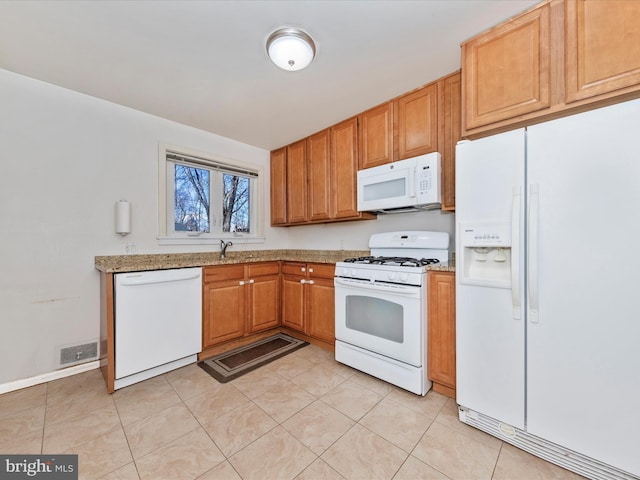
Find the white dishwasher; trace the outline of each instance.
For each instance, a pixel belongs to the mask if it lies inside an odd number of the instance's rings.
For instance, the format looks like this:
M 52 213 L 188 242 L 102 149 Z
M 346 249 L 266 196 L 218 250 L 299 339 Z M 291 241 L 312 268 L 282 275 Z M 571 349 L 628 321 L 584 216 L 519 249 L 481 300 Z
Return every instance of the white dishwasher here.
M 115 390 L 197 361 L 197 353 L 201 351 L 202 339 L 202 269 L 198 268 L 188 268 L 115 274 Z

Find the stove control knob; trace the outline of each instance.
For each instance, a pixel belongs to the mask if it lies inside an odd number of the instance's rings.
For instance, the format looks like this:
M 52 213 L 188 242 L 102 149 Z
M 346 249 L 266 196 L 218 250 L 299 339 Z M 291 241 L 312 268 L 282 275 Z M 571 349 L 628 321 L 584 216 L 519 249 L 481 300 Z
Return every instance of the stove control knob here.
M 400 275 L 400 281 L 403 282 L 407 282 L 408 280 L 408 274 L 404 273 Z
M 392 272 L 391 271 L 388 275 L 388 279 L 391 281 L 394 281 L 397 277 L 396 273 Z

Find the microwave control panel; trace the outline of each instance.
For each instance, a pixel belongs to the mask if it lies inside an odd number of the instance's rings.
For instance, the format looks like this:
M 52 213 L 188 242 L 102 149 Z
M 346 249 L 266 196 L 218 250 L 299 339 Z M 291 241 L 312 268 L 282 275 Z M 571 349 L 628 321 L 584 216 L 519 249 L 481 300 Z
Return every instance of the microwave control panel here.
M 417 161 L 415 173 L 416 177 L 415 183 L 417 191 L 418 203 L 423 203 L 440 202 L 440 187 L 439 168 L 440 156 L 438 152 L 420 157 Z
M 418 183 L 419 195 L 425 195 L 432 187 L 432 172 L 429 166 L 427 164 L 426 166 L 418 167 Z

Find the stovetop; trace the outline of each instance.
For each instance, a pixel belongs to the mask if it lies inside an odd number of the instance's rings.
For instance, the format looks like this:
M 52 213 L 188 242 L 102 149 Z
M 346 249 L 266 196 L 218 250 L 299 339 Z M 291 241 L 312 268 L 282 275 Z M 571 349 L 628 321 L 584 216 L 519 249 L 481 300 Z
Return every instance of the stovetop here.
M 437 258 L 420 258 L 393 256 L 365 256 L 361 257 L 348 258 L 343 261 L 347 263 L 362 265 L 382 265 L 404 267 L 418 267 L 441 263 Z

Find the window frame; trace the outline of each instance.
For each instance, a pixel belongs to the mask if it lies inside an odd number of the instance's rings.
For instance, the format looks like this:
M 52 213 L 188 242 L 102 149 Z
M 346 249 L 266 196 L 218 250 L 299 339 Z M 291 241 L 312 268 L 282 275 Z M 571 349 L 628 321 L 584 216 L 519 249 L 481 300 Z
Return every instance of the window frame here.
M 250 243 L 264 243 L 264 209 L 261 200 L 264 190 L 264 178 L 263 169 L 258 165 L 246 163 L 182 147 L 159 143 L 158 164 L 158 240 L 160 245 L 182 245 L 217 244 L 222 240 L 233 240 L 235 244 Z M 219 230 L 214 230 L 212 220 L 216 215 L 217 221 L 222 222 L 222 203 L 219 198 L 222 194 L 222 188 L 217 189 L 211 186 L 210 232 L 189 232 L 175 231 L 173 225 L 174 220 L 173 205 L 175 192 L 168 182 L 170 178 L 168 171 L 169 166 L 177 162 L 167 157 L 172 154 L 185 158 L 181 163 L 223 172 L 228 168 L 228 173 L 236 173 L 249 172 L 256 177 L 250 178 L 250 219 L 251 233 L 223 232 Z M 212 175 L 210 181 L 212 185 L 216 175 Z M 214 203 L 219 206 L 214 210 Z M 191 164 L 189 158 L 195 160 Z

